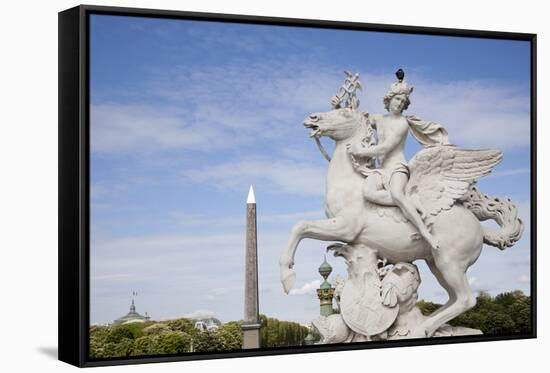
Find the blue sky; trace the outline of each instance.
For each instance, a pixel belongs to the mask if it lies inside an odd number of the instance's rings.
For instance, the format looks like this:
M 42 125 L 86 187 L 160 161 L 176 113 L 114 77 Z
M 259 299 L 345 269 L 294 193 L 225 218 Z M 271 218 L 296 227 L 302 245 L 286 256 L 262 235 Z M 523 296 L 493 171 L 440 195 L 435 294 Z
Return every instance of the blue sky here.
M 91 17 L 91 279 L 90 315 L 92 323 L 108 323 L 127 312 L 133 290 L 139 293 L 136 303 L 139 312 L 147 312 L 156 320 L 200 313 L 212 314 L 224 321 L 240 319 L 243 311 L 244 243 L 245 204 L 249 185 L 254 185 L 258 206 L 260 312 L 277 318 L 307 322 L 318 316 L 319 304 L 313 291 L 320 279 L 317 271 L 327 244 L 306 239 L 299 248 L 296 259 L 297 288 L 292 295 L 285 295 L 279 282 L 278 259 L 293 224 L 301 219 L 322 219 L 324 180 L 327 165 L 301 123 L 310 112 L 330 110 L 329 102 L 343 81 L 345 69 L 360 73 L 364 89 L 360 95 L 362 111 L 383 112 L 382 100 L 398 68 L 405 69 L 409 83 L 415 87 L 408 113 L 441 123 L 449 130 L 451 142 L 469 148 L 496 147 L 504 151 L 504 159 L 492 175 L 478 182 L 484 193 L 513 197 L 527 226 L 522 241 L 505 252 L 488 246 L 468 273 L 473 289 L 496 293 L 518 289 L 529 293 L 529 209 L 530 205 L 529 124 L 529 46 L 527 42 L 221 23 L 95 15 Z M 421 298 L 442 303 L 446 298 L 424 264 L 418 263 L 422 273 Z M 345 266 L 340 259 L 329 257 L 335 273 L 345 276 Z M 406 152 L 409 159 L 419 147 L 411 136 Z

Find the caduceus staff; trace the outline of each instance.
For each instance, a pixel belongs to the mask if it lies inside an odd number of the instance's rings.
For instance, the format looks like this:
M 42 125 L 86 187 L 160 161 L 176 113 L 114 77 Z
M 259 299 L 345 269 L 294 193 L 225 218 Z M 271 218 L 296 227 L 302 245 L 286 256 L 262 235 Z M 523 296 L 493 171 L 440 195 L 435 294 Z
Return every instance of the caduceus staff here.
M 359 107 L 359 101 L 357 98 L 356 91 L 357 89 L 362 90 L 362 86 L 359 80 L 359 73 L 353 74 L 348 71 L 344 71 L 346 75 L 346 78 L 343 85 L 340 88 L 337 94 L 331 98 L 331 104 L 334 110 L 343 107 L 353 107 L 351 106 Z M 341 105 L 345 99 L 344 106 Z
M 348 71 L 344 71 L 346 77 L 343 84 L 335 95 L 331 99 L 331 105 L 333 109 L 347 108 L 358 109 L 360 101 L 357 96 L 356 90 L 362 90 L 362 85 L 359 79 L 359 73 L 354 74 Z M 364 113 L 368 125 L 366 138 L 363 141 L 369 145 L 373 145 L 374 143 L 373 129 L 368 120 L 368 114 Z M 320 151 L 326 160 L 330 162 L 331 159 L 320 141 L 320 135 L 314 135 L 313 137 L 315 140 Z M 354 164 L 358 162 L 353 159 Z

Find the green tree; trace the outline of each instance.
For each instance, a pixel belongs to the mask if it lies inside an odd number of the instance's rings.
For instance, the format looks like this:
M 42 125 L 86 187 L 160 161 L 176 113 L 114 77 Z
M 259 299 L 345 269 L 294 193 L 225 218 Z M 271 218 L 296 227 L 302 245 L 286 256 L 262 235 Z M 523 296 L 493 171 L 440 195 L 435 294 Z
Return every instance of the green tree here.
M 132 351 L 133 345 L 133 339 L 127 338 L 123 338 L 116 344 L 114 346 L 113 356 L 125 357 L 130 356 Z
M 193 337 L 200 331 L 194 327 L 194 323 L 193 321 L 186 318 L 181 318 L 167 321 L 166 324 L 173 331 L 179 332 L 183 332 L 187 334 L 192 337 Z
M 207 352 L 218 351 L 223 350 L 223 342 L 220 336 L 216 332 L 212 331 L 202 331 L 197 333 L 193 341 L 194 347 L 195 352 Z
M 111 343 L 118 344 L 121 340 L 125 338 L 128 339 L 134 339 L 134 336 L 131 329 L 124 325 L 119 325 L 121 326 L 116 326 L 112 328 L 107 336 L 106 341 L 107 343 Z
M 532 311 L 531 307 L 530 298 L 524 295 L 513 304 L 509 308 L 509 313 L 512 317 L 514 321 L 517 330 L 523 332 L 528 332 L 532 330 L 532 326 L 531 322 L 532 316 Z
M 529 333 L 531 330 L 531 302 L 530 297 L 518 290 L 505 293 L 492 297 L 487 293 L 481 292 L 476 299 L 476 305 L 468 311 L 448 322 L 453 326 L 461 326 L 473 328 L 481 330 L 485 334 L 498 334 Z M 428 315 L 441 306 L 430 302 L 420 301 L 417 304 L 424 315 Z
M 155 323 L 143 329 L 144 334 L 158 334 L 162 333 L 171 332 L 172 330 L 169 326 L 163 323 Z
M 497 295 L 494 299 L 494 303 L 500 306 L 505 307 L 510 307 L 517 303 L 519 301 L 530 298 L 526 296 L 520 291 L 518 290 L 515 291 L 502 293 Z
M 190 330 L 195 329 L 193 321 L 189 319 L 185 318 L 178 318 L 180 319 L 170 320 L 165 323 L 173 330 L 176 331 L 188 332 Z
M 417 302 L 417 306 L 418 306 L 423 315 L 427 316 L 434 312 L 436 310 L 442 306 L 428 301 L 421 300 Z
M 242 348 L 243 339 L 241 325 L 239 322 L 232 321 L 225 324 L 220 327 L 216 330 L 216 334 L 218 335 L 221 340 L 222 345 L 224 350 L 236 350 Z
M 146 322 L 138 322 L 134 323 L 124 324 L 124 326 L 130 330 L 132 334 L 134 339 L 138 338 L 144 335 L 144 328 L 145 328 L 153 324 L 153 323 L 149 322 L 145 323 Z
M 134 342 L 132 347 L 131 356 L 155 355 L 160 354 L 159 341 L 157 335 L 147 335 L 137 338 Z
M 304 339 L 308 333 L 308 328 L 294 322 L 282 321 L 274 318 L 270 318 L 264 315 L 260 315 L 261 333 L 260 332 L 261 340 L 261 347 L 277 347 L 298 346 L 302 345 Z
M 178 354 L 190 351 L 189 350 L 191 338 L 188 335 L 182 332 L 169 332 L 157 335 L 158 341 L 158 350 L 160 354 Z
M 101 358 L 108 357 L 106 355 L 105 346 L 107 342 L 107 338 L 110 333 L 110 328 L 105 326 L 90 326 L 90 358 Z

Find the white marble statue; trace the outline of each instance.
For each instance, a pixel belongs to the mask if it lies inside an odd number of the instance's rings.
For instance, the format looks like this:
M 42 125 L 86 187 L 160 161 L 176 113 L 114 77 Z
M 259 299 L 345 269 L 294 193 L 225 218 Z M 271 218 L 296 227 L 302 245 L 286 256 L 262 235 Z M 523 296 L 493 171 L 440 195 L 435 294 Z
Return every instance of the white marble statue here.
M 510 199 L 486 196 L 478 191 L 475 185 L 477 179 L 490 173 L 503 157 L 499 150 L 472 150 L 450 145 L 446 129 L 439 124 L 402 114 L 409 107 L 412 89 L 404 79 L 404 72 L 400 69 L 396 74 L 398 80 L 383 99 L 387 114 L 368 114 L 360 111 L 356 90 L 361 87 L 358 74 L 347 73 L 345 84 L 331 100 L 332 111 L 309 114 L 304 123 L 329 162 L 326 184 L 325 209 L 327 219 L 297 222 L 292 230 L 289 242 L 280 259 L 281 280 L 285 291 L 289 292 L 296 280 L 293 268 L 296 249 L 303 238 L 342 242 L 328 247 L 344 258 L 348 266 L 348 277 L 342 287 L 339 306 L 342 314 L 313 322 L 326 340 L 358 341 L 375 339 L 428 337 L 440 335 L 475 334 L 476 330 L 452 330 L 446 323 L 474 306 L 476 301 L 467 281 L 466 271 L 478 258 L 484 243 L 502 249 L 509 248 L 522 237 L 523 225 L 517 214 L 517 209 Z M 449 301 L 430 316 L 423 316 L 414 304 L 420 279 L 413 261 L 423 259 L 448 295 Z M 408 163 L 403 153 L 408 132 L 424 147 Z M 337 142 L 331 158 L 327 155 L 318 139 L 324 135 Z M 496 231 L 487 230 L 479 221 L 494 219 L 501 228 Z M 336 338 L 325 330 L 339 330 Z M 389 278 L 403 278 L 389 285 Z M 349 334 L 342 330 L 342 323 L 349 329 Z M 400 293 L 399 286 L 408 288 Z M 379 269 L 381 260 L 386 264 Z

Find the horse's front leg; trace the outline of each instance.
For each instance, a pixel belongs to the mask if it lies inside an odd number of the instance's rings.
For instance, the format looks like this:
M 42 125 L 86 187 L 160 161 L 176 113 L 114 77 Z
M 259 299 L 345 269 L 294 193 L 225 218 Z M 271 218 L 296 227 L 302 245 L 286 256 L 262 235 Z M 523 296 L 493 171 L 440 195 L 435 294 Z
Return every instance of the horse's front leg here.
M 293 269 L 295 253 L 298 245 L 303 238 L 311 238 L 326 241 L 340 241 L 348 243 L 352 242 L 360 232 L 360 225 L 357 223 L 358 219 L 349 219 L 339 216 L 339 217 L 323 220 L 301 221 L 294 225 L 288 244 L 280 259 L 280 267 L 281 281 L 287 294 L 294 285 L 295 277 L 295 273 Z

